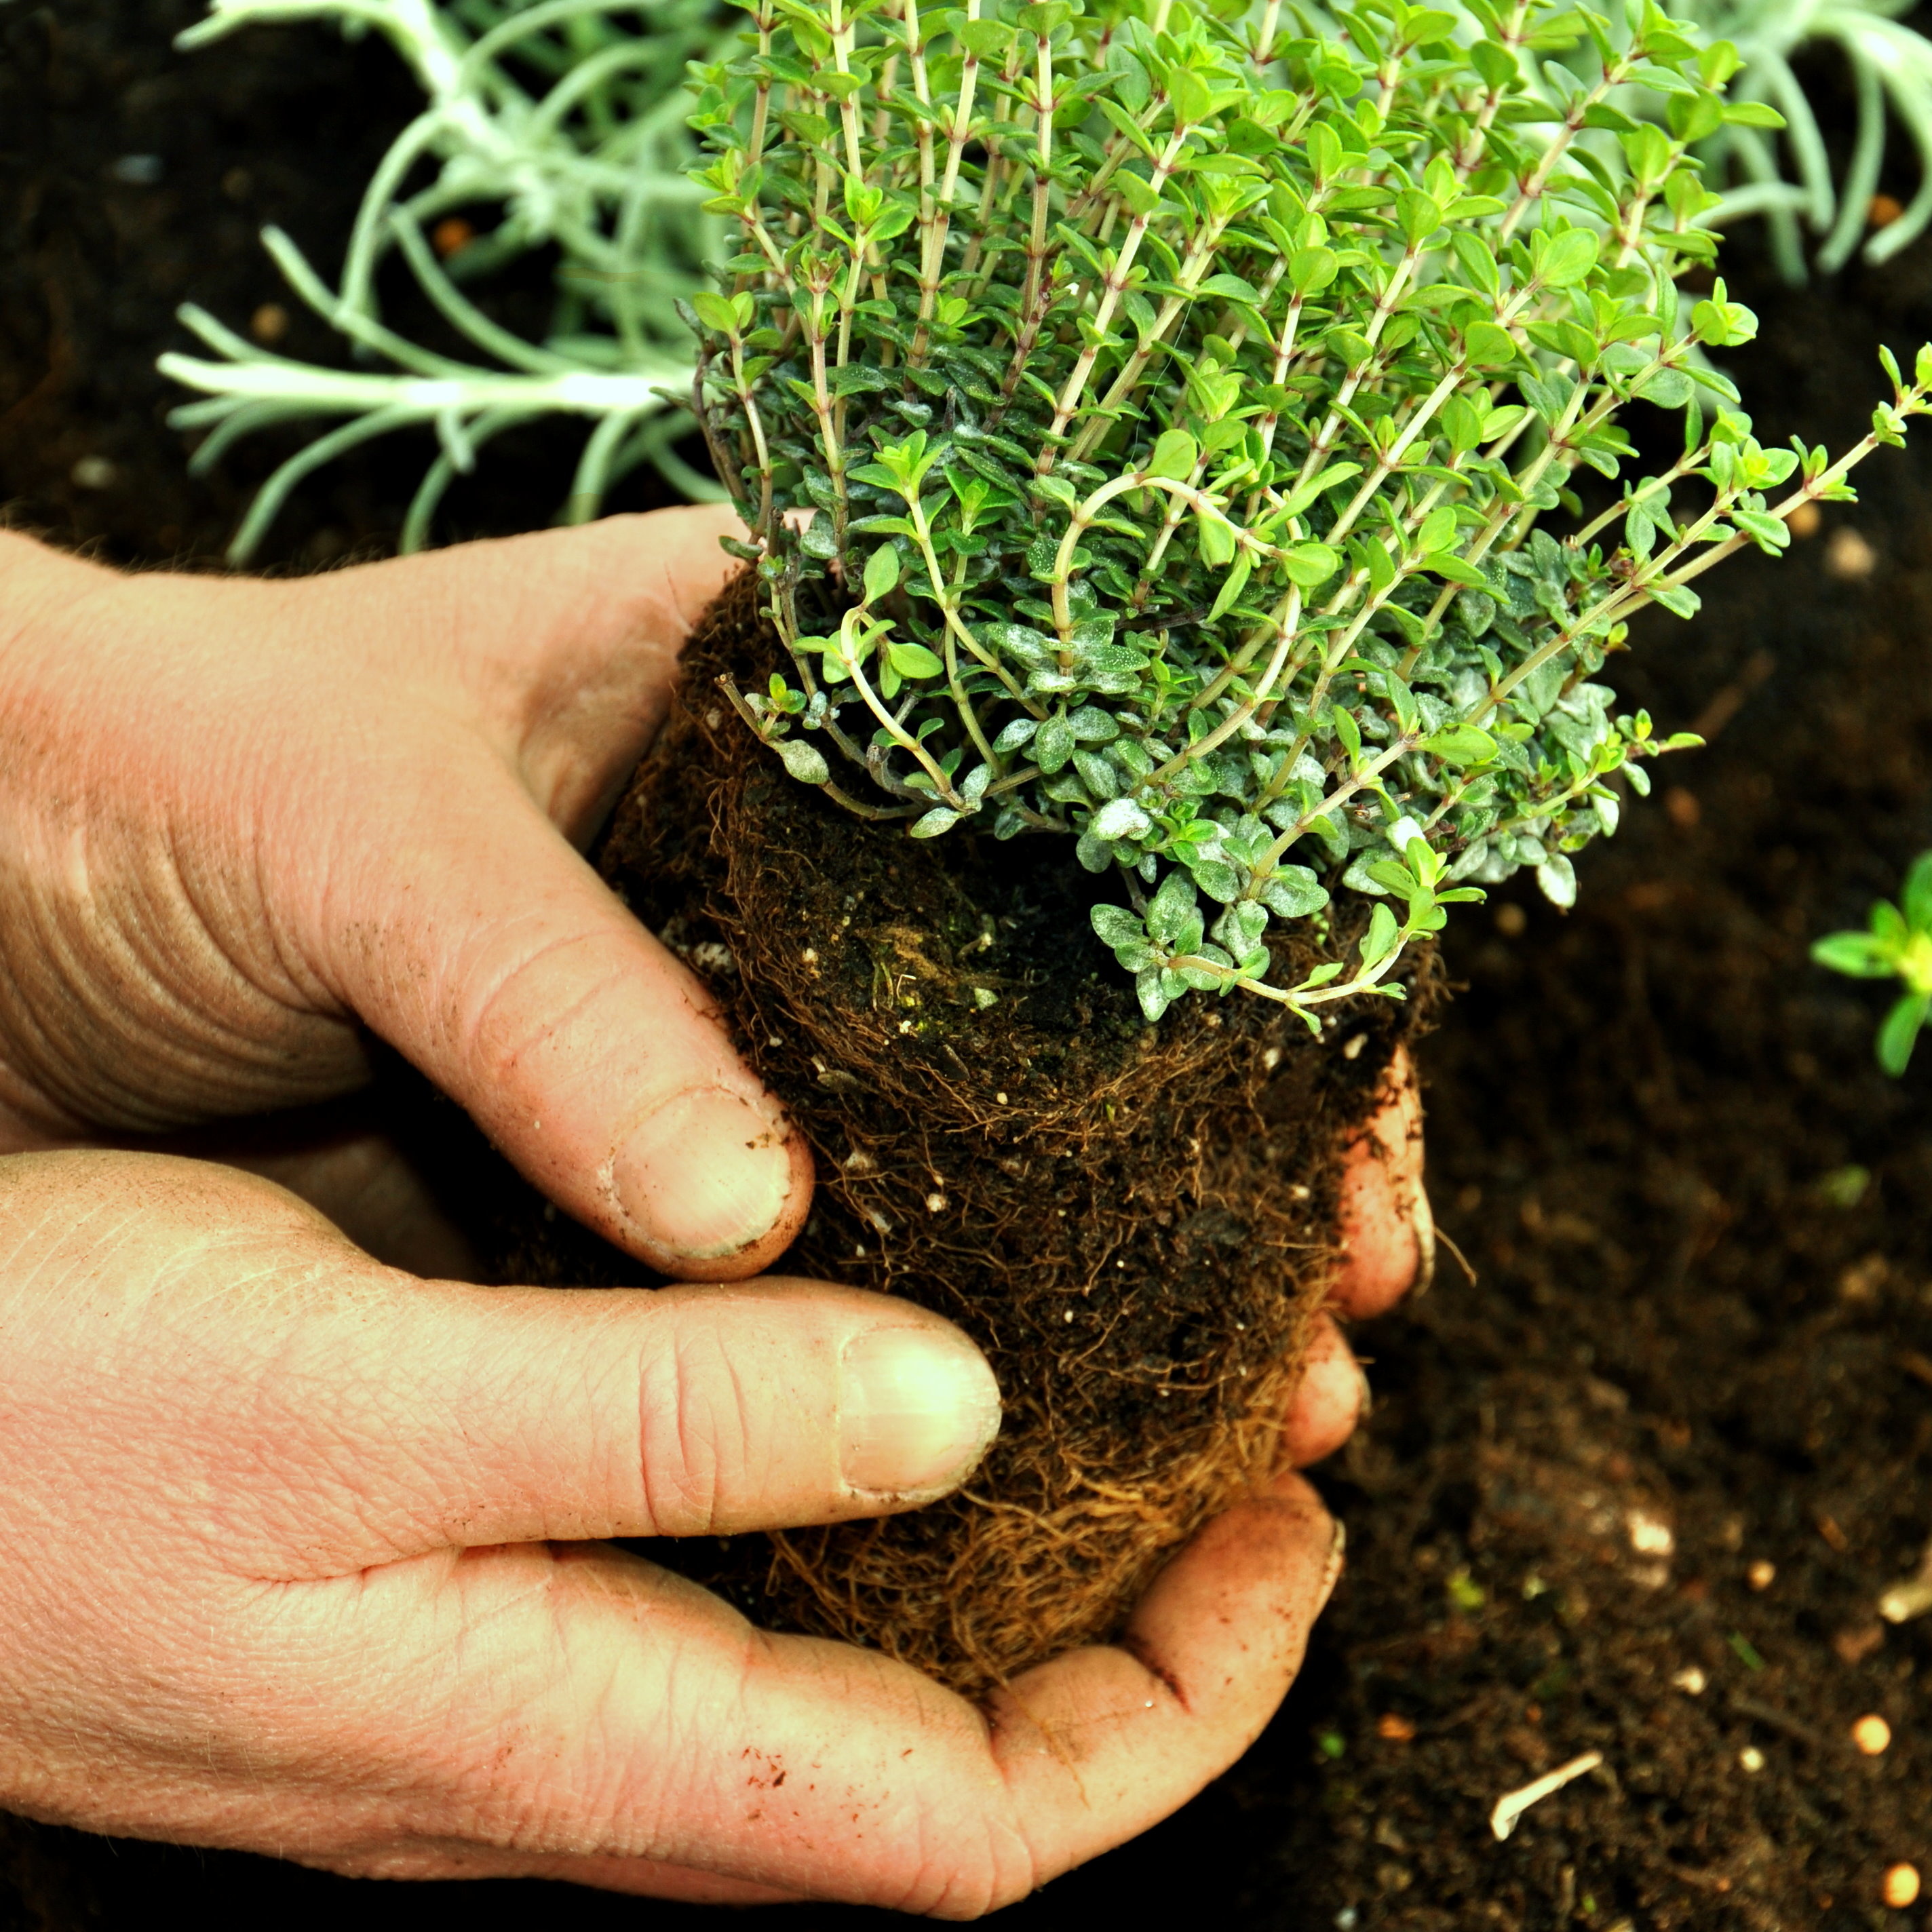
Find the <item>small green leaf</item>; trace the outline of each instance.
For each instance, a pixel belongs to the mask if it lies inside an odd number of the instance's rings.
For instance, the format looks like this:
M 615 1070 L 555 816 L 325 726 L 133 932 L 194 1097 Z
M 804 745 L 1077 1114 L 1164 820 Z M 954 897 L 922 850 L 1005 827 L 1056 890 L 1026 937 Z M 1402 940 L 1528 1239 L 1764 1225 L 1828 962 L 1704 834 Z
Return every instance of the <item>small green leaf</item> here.
M 958 823 L 962 815 L 958 812 L 943 808 L 936 808 L 928 812 L 913 823 L 909 830 L 909 836 L 922 839 L 938 836 Z
M 1932 1010 L 1932 994 L 1908 993 L 1893 1006 L 1882 1025 L 1876 1039 L 1876 1052 L 1880 1064 L 1886 1072 L 1896 1077 L 1905 1072 L 1918 1035 Z
M 1238 537 L 1232 526 L 1221 517 L 1207 512 L 1197 514 L 1200 553 L 1204 562 L 1217 568 L 1230 563 L 1237 551 Z
M 712 290 L 696 292 L 691 298 L 692 308 L 705 328 L 722 335 L 734 336 L 739 333 L 737 315 L 731 301 Z
M 888 544 L 874 550 L 866 563 L 863 579 L 865 598 L 868 604 L 879 601 L 891 592 L 898 581 L 900 572 L 899 557 L 896 548 Z
M 1208 613 L 1208 621 L 1212 622 L 1219 620 L 1234 604 L 1245 589 L 1251 572 L 1250 554 L 1243 550 L 1223 580 L 1221 588 Z
M 1810 955 L 1814 962 L 1845 976 L 1864 978 L 1887 978 L 1898 976 L 1899 962 L 1897 947 L 1870 932 L 1847 931 L 1822 937 L 1812 945 Z
M 902 677 L 908 679 L 933 679 L 944 675 L 944 662 L 928 648 L 911 641 L 889 642 L 886 648 L 891 665 Z
M 1184 430 L 1172 428 L 1160 435 L 1144 466 L 1144 473 L 1150 476 L 1185 482 L 1191 478 L 1198 461 L 1198 448 L 1195 437 Z
M 1376 904 L 1368 930 L 1359 944 L 1359 952 L 1364 967 L 1372 968 L 1386 958 L 1396 946 L 1399 928 L 1394 914 L 1385 903 Z
M 1318 542 L 1307 542 L 1288 548 L 1282 560 L 1282 565 L 1292 581 L 1306 590 L 1316 588 L 1334 575 L 1342 566 L 1340 554 L 1329 545 Z
M 817 748 L 803 740 L 789 738 L 778 742 L 774 748 L 790 776 L 802 782 L 816 786 L 828 782 L 831 774 L 826 758 Z

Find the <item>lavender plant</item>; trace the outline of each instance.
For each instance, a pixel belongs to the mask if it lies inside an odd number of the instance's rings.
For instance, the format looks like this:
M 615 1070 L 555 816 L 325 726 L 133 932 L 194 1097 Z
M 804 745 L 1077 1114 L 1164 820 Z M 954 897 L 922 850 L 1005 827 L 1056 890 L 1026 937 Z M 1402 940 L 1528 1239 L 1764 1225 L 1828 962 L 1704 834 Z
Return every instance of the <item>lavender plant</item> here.
M 1927 407 L 1930 350 L 1849 452 L 1764 447 L 1706 352 L 1748 340 L 1756 322 L 1719 281 L 1685 301 L 1677 282 L 1714 257 L 1696 146 L 1725 124 L 1735 52 L 1635 0 L 1621 22 L 1538 0 L 1472 0 L 1473 36 L 1448 11 L 1382 0 L 1336 14 L 1340 34 L 1274 4 L 1062 0 L 921 11 L 916 0 L 756 0 L 743 58 L 706 70 L 694 124 L 715 154 L 702 178 L 741 238 L 716 290 L 696 296 L 700 412 L 721 474 L 740 502 L 784 664 L 734 704 L 795 778 L 926 838 L 960 828 L 1061 836 L 1119 891 L 1093 918 L 1154 1018 L 1190 989 L 1261 994 L 1319 1026 L 1321 1007 L 1364 993 L 1400 996 L 1395 964 L 1456 902 L 1528 866 L 1558 904 L 1574 898 L 1573 853 L 1617 820 L 1656 754 L 1695 741 L 1619 712 L 1598 674 L 1646 605 L 1693 616 L 1702 572 L 1748 543 L 1776 553 L 1800 503 L 1849 499 L 1846 472 Z M 1336 886 L 1375 902 L 1360 941 L 1290 986 L 1270 981 L 1272 923 L 1326 918 Z M 1618 412 L 1638 399 L 1682 418 L 1682 455 L 1636 476 Z M 1552 114 L 1525 74 L 1555 53 L 1589 68 Z M 1611 98 L 1634 86 L 1666 97 L 1665 125 L 1634 122 Z M 1592 515 L 1572 485 L 1582 470 L 1620 488 Z
M 263 242 L 295 294 L 344 336 L 367 366 L 326 368 L 270 352 L 191 304 L 180 317 L 214 358 L 166 354 L 161 370 L 205 396 L 174 411 L 174 424 L 209 430 L 193 461 L 206 470 L 239 438 L 278 423 L 341 419 L 281 463 L 258 494 L 229 553 L 239 563 L 252 554 L 291 491 L 312 471 L 361 443 L 401 429 L 428 428 L 439 444 L 400 532 L 404 550 L 422 546 L 447 490 L 493 437 L 520 423 L 564 414 L 590 425 L 562 521 L 581 522 L 598 514 L 609 488 L 641 463 L 653 465 L 683 494 L 714 497 L 716 486 L 683 463 L 674 446 L 689 431 L 690 338 L 674 304 L 700 286 L 722 238 L 686 170 L 696 154 L 685 125 L 684 63 L 716 50 L 721 25 L 712 0 L 212 0 L 210 15 L 179 38 L 190 49 L 248 26 L 320 19 L 388 38 L 423 87 L 424 106 L 397 136 L 366 188 L 338 282 L 329 284 L 283 231 L 267 230 Z M 556 250 L 558 302 L 546 339 L 530 342 L 494 321 L 473 292 L 508 262 L 546 248 Z M 464 346 L 454 354 L 416 343 L 383 316 L 379 274 L 397 259 Z M 430 240 L 436 221 L 460 210 L 478 231 L 446 261 Z

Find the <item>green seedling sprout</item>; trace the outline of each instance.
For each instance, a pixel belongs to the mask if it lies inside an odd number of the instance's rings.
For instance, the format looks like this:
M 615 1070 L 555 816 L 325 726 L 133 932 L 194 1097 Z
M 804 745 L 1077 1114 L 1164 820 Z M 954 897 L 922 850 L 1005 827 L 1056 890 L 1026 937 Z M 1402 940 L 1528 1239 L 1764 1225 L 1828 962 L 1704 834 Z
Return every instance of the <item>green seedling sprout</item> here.
M 1876 1036 L 1876 1058 L 1886 1072 L 1897 1077 L 1906 1070 L 1920 1032 L 1932 1011 L 1932 850 L 1919 855 L 1906 874 L 1899 904 L 1881 900 L 1873 906 L 1866 932 L 1845 931 L 1822 937 L 1812 947 L 1812 958 L 1820 964 L 1851 977 L 1898 980 L 1904 989 L 1888 1012 Z

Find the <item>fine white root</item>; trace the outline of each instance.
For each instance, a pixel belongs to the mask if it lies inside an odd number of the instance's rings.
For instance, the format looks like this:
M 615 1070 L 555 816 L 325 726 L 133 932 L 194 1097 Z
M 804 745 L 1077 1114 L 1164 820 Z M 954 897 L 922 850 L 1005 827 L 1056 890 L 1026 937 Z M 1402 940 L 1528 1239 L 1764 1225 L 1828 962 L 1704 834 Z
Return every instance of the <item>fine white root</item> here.
M 1505 1794 L 1497 1801 L 1490 1816 L 1491 1828 L 1498 1842 L 1509 1838 L 1522 1814 L 1541 1800 L 1603 1763 L 1602 1753 L 1593 1750 L 1582 1754 L 1520 1788 Z

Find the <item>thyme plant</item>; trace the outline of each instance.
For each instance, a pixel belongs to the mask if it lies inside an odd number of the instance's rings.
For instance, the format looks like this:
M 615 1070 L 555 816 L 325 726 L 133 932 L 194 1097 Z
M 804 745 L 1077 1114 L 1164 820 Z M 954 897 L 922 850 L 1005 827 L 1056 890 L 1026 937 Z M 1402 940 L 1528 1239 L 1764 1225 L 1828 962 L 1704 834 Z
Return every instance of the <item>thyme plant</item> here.
M 1647 604 L 1690 617 L 1702 572 L 1748 543 L 1779 551 L 1800 503 L 1849 498 L 1846 472 L 1926 407 L 1931 349 L 1850 452 L 1766 448 L 1702 352 L 1748 340 L 1755 320 L 1724 287 L 1682 300 L 1678 279 L 1714 259 L 1696 146 L 1724 124 L 1736 55 L 1637 0 L 1620 22 L 1538 0 L 1472 0 L 1472 36 L 1449 11 L 1378 0 L 1338 15 L 1346 38 L 1280 5 L 1229 0 L 982 0 L 931 12 L 910 0 L 756 0 L 742 57 L 707 70 L 692 124 L 712 150 L 706 206 L 739 234 L 718 290 L 696 296 L 701 412 L 721 475 L 740 504 L 785 666 L 734 703 L 795 777 L 924 838 L 961 826 L 1065 836 L 1118 893 L 1093 916 L 1153 1019 L 1189 989 L 1254 992 L 1302 1016 L 1358 994 L 1400 994 L 1391 969 L 1448 906 L 1528 866 L 1558 904 L 1574 897 L 1571 854 L 1616 819 L 1664 742 L 1595 677 Z M 1326 916 L 1333 884 L 1375 902 L 1360 942 L 1291 986 L 1270 982 L 1271 923 Z M 1682 455 L 1636 477 L 1618 412 L 1636 398 L 1681 417 Z M 1556 121 L 1525 75 L 1558 52 L 1573 76 Z M 1611 97 L 1637 86 L 1666 98 L 1665 125 L 1634 122 Z M 1622 486 L 1592 514 L 1571 485 L 1580 468 Z
M 1816 962 L 1850 976 L 1897 980 L 1902 988 L 1875 1036 L 1876 1056 L 1884 1071 L 1897 1077 L 1905 1072 L 1919 1034 L 1932 1016 L 1932 851 L 1920 854 L 1907 872 L 1898 904 L 1881 900 L 1873 905 L 1867 932 L 1844 932 L 1826 936 L 1814 944 L 1812 956 Z
M 206 470 L 240 437 L 279 422 L 345 418 L 283 462 L 257 496 L 229 553 L 238 563 L 250 556 L 291 490 L 310 472 L 358 444 L 403 428 L 428 426 L 440 445 L 406 518 L 400 548 L 419 548 L 447 489 L 492 437 L 515 424 L 560 413 L 591 425 L 562 520 L 595 517 L 609 488 L 640 463 L 652 464 L 684 494 L 715 497 L 716 487 L 678 458 L 673 445 L 690 431 L 691 338 L 676 308 L 721 251 L 720 226 L 700 212 L 683 85 L 686 62 L 716 51 L 720 24 L 710 0 L 213 0 L 209 16 L 179 38 L 190 49 L 250 25 L 321 19 L 389 38 L 423 87 L 426 104 L 387 151 L 365 190 L 338 284 L 327 283 L 283 231 L 266 230 L 263 242 L 296 295 L 344 335 L 368 366 L 334 370 L 270 352 L 190 304 L 180 319 L 220 359 L 166 354 L 161 370 L 207 398 L 172 412 L 177 427 L 212 428 L 192 461 Z M 558 299 L 549 334 L 532 344 L 493 321 L 470 292 L 512 259 L 547 246 L 556 250 Z M 384 321 L 378 272 L 395 256 L 475 358 L 428 349 Z M 459 212 L 477 232 L 445 260 L 431 240 L 437 221 Z

